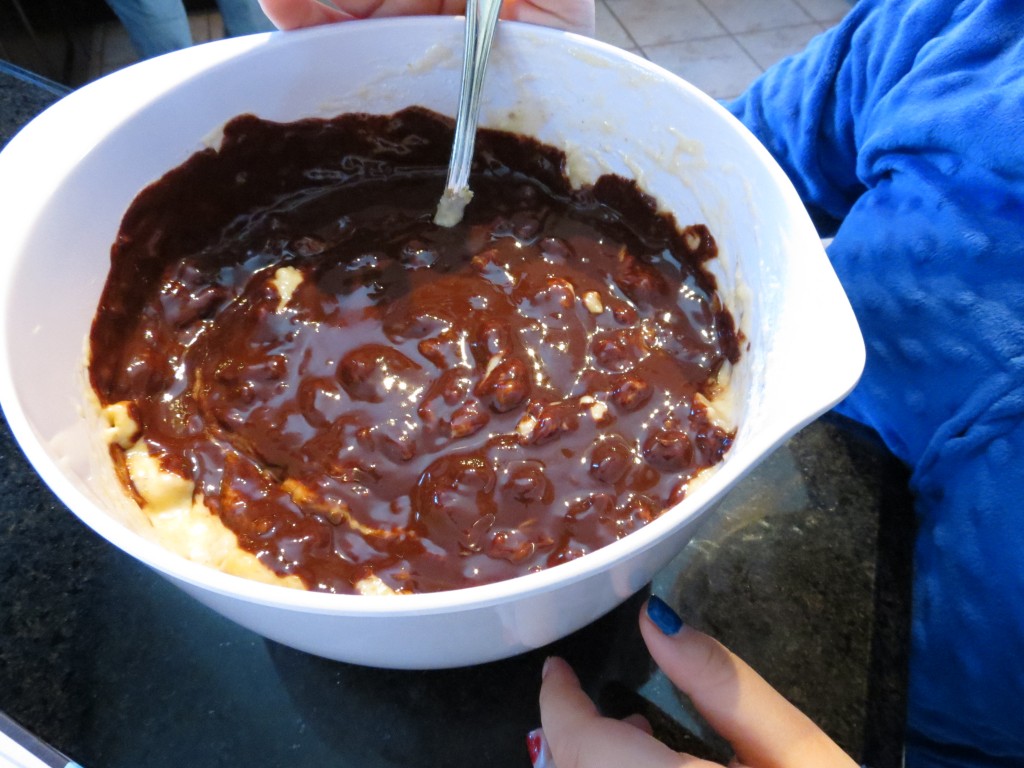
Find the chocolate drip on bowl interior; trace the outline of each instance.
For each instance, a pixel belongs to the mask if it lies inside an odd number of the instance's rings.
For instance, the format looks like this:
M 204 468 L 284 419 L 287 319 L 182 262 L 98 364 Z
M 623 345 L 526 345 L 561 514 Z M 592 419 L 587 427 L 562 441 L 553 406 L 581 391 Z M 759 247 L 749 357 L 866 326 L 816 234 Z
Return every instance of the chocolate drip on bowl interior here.
M 431 221 L 445 179 L 451 121 L 415 107 L 392 116 L 351 115 L 279 125 L 244 115 L 227 124 L 220 149 L 200 152 L 139 194 L 124 218 L 91 337 L 90 378 L 103 406 L 126 401 L 141 436 L 164 469 L 191 480 L 207 505 L 262 563 L 276 573 L 297 575 L 311 589 L 352 593 L 371 574 L 395 591 L 428 592 L 498 581 L 579 557 L 642 526 L 683 495 L 688 479 L 722 459 L 733 436 L 713 422 L 703 399 L 715 395 L 719 370 L 739 357 L 733 322 L 703 264 L 715 255 L 714 240 L 701 224 L 681 229 L 630 181 L 608 175 L 591 187 L 574 190 L 564 176 L 564 154 L 527 138 L 484 129 L 478 137 L 473 200 L 457 227 L 440 228 Z

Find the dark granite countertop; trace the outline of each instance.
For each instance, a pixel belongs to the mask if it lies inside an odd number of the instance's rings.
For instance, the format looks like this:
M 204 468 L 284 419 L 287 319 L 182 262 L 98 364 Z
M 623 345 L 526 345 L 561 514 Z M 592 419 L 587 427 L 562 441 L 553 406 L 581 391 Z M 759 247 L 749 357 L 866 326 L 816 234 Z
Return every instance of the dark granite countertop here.
M 684 728 L 701 732 L 687 705 L 650 663 L 636 629 L 636 613 L 647 591 L 558 644 L 504 661 L 456 670 L 420 672 L 375 670 L 321 659 L 272 643 L 216 615 L 95 535 L 55 499 L 24 459 L 4 423 L 0 423 L 0 709 L 88 768 L 248 766 L 528 766 L 524 735 L 538 724 L 536 699 L 541 663 L 554 652 L 574 663 L 586 688 L 610 715 L 645 710 L 662 739 L 677 747 L 701 751 L 721 748 L 709 735 L 702 744 Z M 687 621 L 718 636 L 817 721 L 859 761 L 878 768 L 900 767 L 904 718 L 913 519 L 905 471 L 869 432 L 840 417 L 827 414 L 787 442 L 724 500 L 678 557 L 655 578 L 653 589 L 677 608 Z M 66 92 L 61 87 L 0 62 L 0 147 L 31 118 Z

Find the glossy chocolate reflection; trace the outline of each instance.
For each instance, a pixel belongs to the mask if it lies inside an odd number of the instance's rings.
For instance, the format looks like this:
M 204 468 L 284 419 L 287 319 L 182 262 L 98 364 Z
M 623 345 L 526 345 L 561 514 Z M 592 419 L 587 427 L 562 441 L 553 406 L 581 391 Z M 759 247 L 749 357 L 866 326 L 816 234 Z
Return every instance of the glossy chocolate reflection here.
M 484 130 L 478 139 L 473 199 L 460 226 L 442 229 L 432 223 L 451 140 L 451 121 L 417 108 L 389 116 L 352 115 L 278 125 L 245 115 L 227 124 L 219 151 L 202 151 L 141 193 L 125 215 L 91 338 L 90 378 L 103 406 L 125 401 L 144 441 L 164 469 L 194 481 L 196 494 L 269 570 L 298 576 L 311 589 L 354 593 L 369 577 L 395 591 L 426 592 L 495 582 L 576 558 L 642 527 L 685 493 L 688 479 L 721 460 L 732 439 L 707 413 L 722 369 L 739 357 L 733 323 L 702 264 L 715 255 L 714 240 L 701 224 L 680 229 L 629 181 L 609 176 L 582 190 L 569 187 L 560 151 L 511 134 Z M 129 485 L 121 447 L 111 451 Z

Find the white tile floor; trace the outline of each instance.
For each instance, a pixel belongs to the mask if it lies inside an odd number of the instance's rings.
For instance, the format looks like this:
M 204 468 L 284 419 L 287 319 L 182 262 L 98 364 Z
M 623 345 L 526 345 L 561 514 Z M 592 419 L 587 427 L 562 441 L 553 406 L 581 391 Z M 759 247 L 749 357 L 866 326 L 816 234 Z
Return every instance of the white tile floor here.
M 850 8 L 849 0 L 598 0 L 597 38 L 637 53 L 685 78 L 715 98 L 727 99 L 736 96 L 757 76 L 775 62 L 802 49 L 811 38 L 840 21 Z
M 851 0 L 597 0 L 597 38 L 639 54 L 685 78 L 715 98 L 726 99 L 736 96 L 757 76 L 776 61 L 803 48 L 811 38 L 838 22 L 850 9 Z M 93 32 L 86 81 L 136 61 L 135 55 L 127 36 L 117 23 L 98 26 Z M 191 17 L 194 38 L 199 42 L 217 39 L 224 34 L 218 13 L 196 13 Z

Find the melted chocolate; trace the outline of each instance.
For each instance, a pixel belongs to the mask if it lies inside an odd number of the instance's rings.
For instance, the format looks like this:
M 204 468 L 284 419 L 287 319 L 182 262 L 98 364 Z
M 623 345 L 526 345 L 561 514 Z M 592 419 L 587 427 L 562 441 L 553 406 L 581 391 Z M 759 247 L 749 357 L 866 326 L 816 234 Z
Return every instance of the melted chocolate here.
M 227 124 L 221 148 L 198 153 L 139 195 L 124 218 L 91 337 L 91 381 L 104 405 L 127 400 L 142 437 L 165 469 L 191 479 L 211 510 L 237 535 L 238 543 L 278 574 L 296 574 L 310 589 L 347 592 L 372 573 L 396 590 L 426 592 L 498 581 L 576 558 L 636 530 L 681 497 L 690 476 L 720 461 L 732 438 L 713 424 L 694 394 L 711 394 L 720 366 L 739 357 L 733 323 L 702 263 L 716 254 L 713 238 L 700 224 L 681 230 L 629 181 L 605 176 L 595 186 L 574 191 L 564 176 L 561 152 L 507 132 L 481 131 L 471 186 L 475 195 L 460 226 L 441 229 L 431 221 L 445 178 L 451 121 L 417 108 L 389 116 L 352 115 L 278 125 L 245 115 Z M 303 277 L 290 295 L 282 286 L 285 266 Z M 122 450 L 111 450 L 124 471 Z

